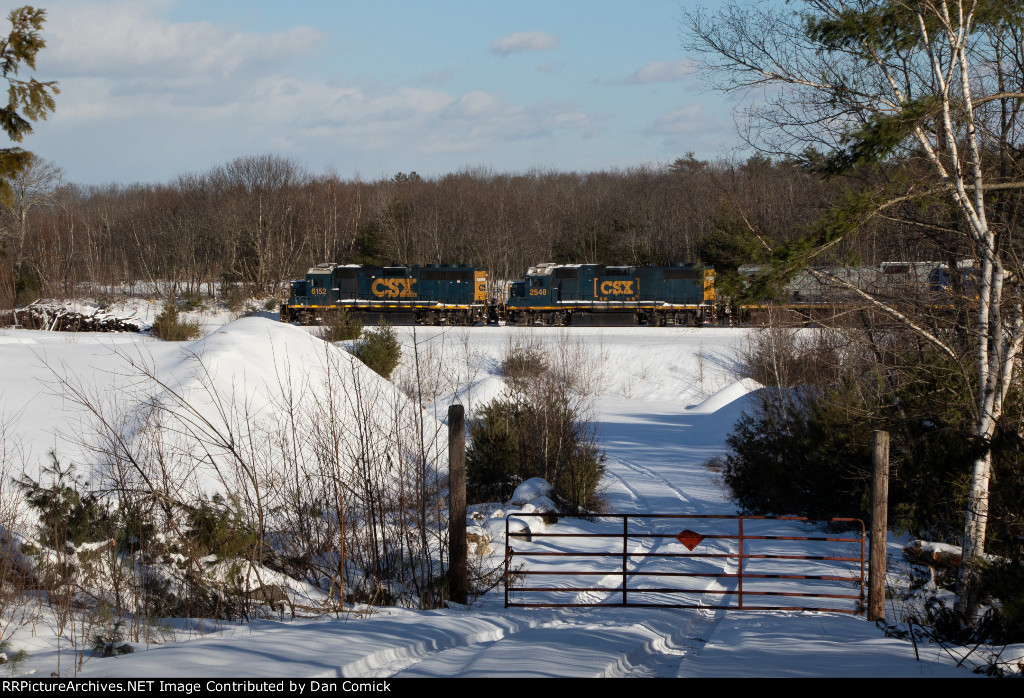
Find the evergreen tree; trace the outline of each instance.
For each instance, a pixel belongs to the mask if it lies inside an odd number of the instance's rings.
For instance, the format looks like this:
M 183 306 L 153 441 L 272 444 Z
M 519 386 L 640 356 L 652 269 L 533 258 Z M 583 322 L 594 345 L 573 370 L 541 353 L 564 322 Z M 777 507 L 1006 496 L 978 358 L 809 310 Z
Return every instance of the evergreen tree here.
M 55 108 L 54 95 L 59 93 L 56 82 L 41 82 L 32 77 L 27 80 L 17 78 L 23 66 L 34 70 L 37 53 L 47 44 L 40 34 L 47 11 L 26 6 L 11 11 L 9 18 L 12 26 L 10 34 L 0 42 L 0 71 L 8 84 L 8 103 L 0 109 L 0 125 L 13 143 L 20 143 L 24 137 L 32 132 L 32 122 L 43 119 Z M 17 147 L 0 149 L 0 202 L 8 203 L 12 195 L 9 180 L 27 167 L 32 161 L 32 153 Z
M 401 359 L 401 345 L 391 325 L 385 323 L 377 329 L 365 332 L 363 338 L 353 349 L 352 353 L 365 364 L 380 375 L 388 380 Z
M 200 334 L 199 322 L 190 322 L 181 320 L 175 297 L 166 302 L 162 311 L 155 319 L 152 328 L 152 335 L 168 341 L 185 341 L 198 338 Z
M 467 495 L 469 503 L 507 501 L 523 478 L 519 472 L 520 456 L 515 422 L 517 417 L 513 401 L 497 399 L 488 404 L 476 418 L 470 420 L 468 427 L 470 442 L 466 455 L 467 481 Z

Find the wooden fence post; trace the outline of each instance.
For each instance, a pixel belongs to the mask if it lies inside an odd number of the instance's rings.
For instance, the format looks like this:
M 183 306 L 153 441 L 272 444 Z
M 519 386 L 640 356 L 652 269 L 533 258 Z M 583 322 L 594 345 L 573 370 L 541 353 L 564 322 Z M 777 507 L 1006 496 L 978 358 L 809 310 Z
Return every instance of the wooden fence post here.
M 886 565 L 887 521 L 889 466 L 889 432 L 875 430 L 873 434 L 873 456 L 872 509 L 869 564 L 869 587 L 867 617 L 869 621 L 885 620 L 885 587 Z
M 463 604 L 468 603 L 468 553 L 466 521 L 465 417 L 463 405 L 453 403 L 448 410 L 449 447 L 449 562 L 448 578 L 449 597 L 452 602 Z

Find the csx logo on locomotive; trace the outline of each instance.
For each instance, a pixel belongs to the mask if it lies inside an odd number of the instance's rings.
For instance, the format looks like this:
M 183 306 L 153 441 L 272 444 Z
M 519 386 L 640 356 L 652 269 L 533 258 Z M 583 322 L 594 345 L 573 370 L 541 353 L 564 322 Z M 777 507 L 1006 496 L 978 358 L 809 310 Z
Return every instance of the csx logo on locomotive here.
M 378 278 L 371 284 L 371 291 L 374 296 L 382 298 L 414 298 L 418 295 L 413 287 L 417 280 L 412 278 Z
M 634 288 L 634 280 L 607 280 L 600 283 L 599 287 L 601 295 L 632 295 L 635 293 Z

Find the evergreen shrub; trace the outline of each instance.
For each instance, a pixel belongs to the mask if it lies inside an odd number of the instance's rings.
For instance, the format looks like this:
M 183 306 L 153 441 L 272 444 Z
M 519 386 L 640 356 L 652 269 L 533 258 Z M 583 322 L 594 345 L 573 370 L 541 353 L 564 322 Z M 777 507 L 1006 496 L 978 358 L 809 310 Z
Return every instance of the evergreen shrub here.
M 362 335 L 363 331 L 363 326 L 361 321 L 353 317 L 346 310 L 341 310 L 332 316 L 330 324 L 322 328 L 320 334 L 321 338 L 325 341 L 333 343 L 335 342 L 359 339 Z
M 401 347 L 394 330 L 389 324 L 385 324 L 376 329 L 365 332 L 361 341 L 353 348 L 352 353 L 367 366 L 386 379 L 390 379 L 391 375 L 401 360 Z
M 168 341 L 184 341 L 196 339 L 200 336 L 199 322 L 191 322 L 181 319 L 175 299 L 171 298 L 166 302 L 162 311 L 156 318 L 152 327 L 152 335 Z
M 467 450 L 467 497 L 470 503 L 507 500 L 518 484 L 531 477 L 542 477 L 552 485 L 556 499 L 565 512 L 591 512 L 600 510 L 605 506 L 598 487 L 604 472 L 605 455 L 598 444 L 593 426 L 585 419 L 583 399 L 574 389 L 579 387 L 579 379 L 567 365 L 560 371 L 548 365 L 539 349 L 516 347 L 502 362 L 500 369 L 508 381 L 510 390 L 481 409 L 468 423 L 470 444 Z

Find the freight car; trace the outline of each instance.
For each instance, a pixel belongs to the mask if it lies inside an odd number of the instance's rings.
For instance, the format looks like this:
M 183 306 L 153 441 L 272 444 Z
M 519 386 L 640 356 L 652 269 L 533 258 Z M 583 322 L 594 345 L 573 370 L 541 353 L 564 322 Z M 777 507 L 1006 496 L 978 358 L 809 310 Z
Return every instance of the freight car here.
M 307 272 L 306 278 L 291 282 L 287 298 L 282 298 L 281 321 L 301 324 L 328 324 L 343 312 L 365 324 L 376 325 L 385 322 L 396 325 L 426 324 L 437 325 L 445 324 L 466 325 L 497 320 L 494 305 L 487 302 L 487 271 L 483 268 L 462 265 L 392 266 L 342 265 L 328 263 L 316 265 Z
M 892 322 L 890 317 L 880 313 L 864 300 L 862 292 L 906 314 L 922 310 L 934 313 L 947 312 L 973 303 L 977 300 L 976 271 L 969 259 L 957 264 L 952 272 L 947 264 L 936 262 L 884 262 L 876 266 L 845 266 L 823 267 L 797 272 L 781 288 L 777 297 L 769 301 L 748 303 L 736 307 L 734 319 L 744 324 L 764 325 L 769 324 L 801 325 L 823 323 L 863 322 L 867 319 L 876 323 Z M 745 265 L 738 268 L 741 279 L 750 279 L 765 271 L 761 266 Z
M 524 280 L 511 282 L 503 316 L 509 324 L 533 325 L 616 326 L 640 325 L 659 326 L 699 325 L 714 319 L 714 269 L 700 264 L 674 264 L 670 266 L 609 266 L 590 264 L 542 264 L 530 268 Z

